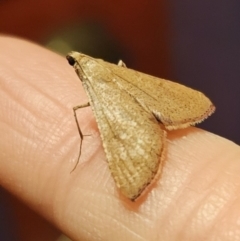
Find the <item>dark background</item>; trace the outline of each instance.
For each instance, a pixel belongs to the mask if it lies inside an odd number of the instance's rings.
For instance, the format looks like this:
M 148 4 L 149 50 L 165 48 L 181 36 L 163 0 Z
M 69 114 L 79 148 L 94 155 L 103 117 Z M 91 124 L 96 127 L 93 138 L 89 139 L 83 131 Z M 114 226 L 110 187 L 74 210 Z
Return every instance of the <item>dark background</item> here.
M 147 1 L 143 0 L 99 1 L 83 1 L 73 0 L 69 1 L 45 0 L 40 1 L 24 0 L 1 0 L 0 5 L 0 33 L 13 35 L 25 38 L 50 47 L 64 54 L 73 49 L 114 62 L 122 58 L 127 66 L 152 75 L 173 80 L 204 92 L 214 103 L 217 108 L 216 113 L 199 127 L 227 138 L 240 144 L 239 125 L 240 121 L 239 94 L 240 86 L 239 82 L 240 76 L 240 2 L 236 0 L 229 1 L 205 0 L 183 1 L 171 0 L 157 0 Z M 49 240 L 53 240 L 58 236 L 58 231 L 50 231 L 52 226 L 36 215 L 5 191 L 0 189 L 0 240 L 41 240 L 41 229 L 49 226 Z

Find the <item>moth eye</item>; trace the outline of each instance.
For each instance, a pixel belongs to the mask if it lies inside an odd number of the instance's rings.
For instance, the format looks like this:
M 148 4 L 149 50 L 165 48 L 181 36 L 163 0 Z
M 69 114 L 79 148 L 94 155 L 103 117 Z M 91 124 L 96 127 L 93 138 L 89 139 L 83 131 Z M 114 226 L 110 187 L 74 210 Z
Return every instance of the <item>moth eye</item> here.
M 72 66 L 74 65 L 76 61 L 75 60 L 72 56 L 68 55 L 67 54 L 66 59 L 67 59 L 69 64 Z

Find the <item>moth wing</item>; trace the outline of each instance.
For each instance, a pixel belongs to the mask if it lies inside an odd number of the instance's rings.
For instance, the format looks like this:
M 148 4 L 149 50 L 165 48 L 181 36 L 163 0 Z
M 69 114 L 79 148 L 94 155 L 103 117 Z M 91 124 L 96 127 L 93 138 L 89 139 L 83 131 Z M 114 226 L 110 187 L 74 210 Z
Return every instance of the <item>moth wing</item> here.
M 160 164 L 163 158 L 163 151 L 165 143 L 165 132 L 160 127 L 158 122 L 152 113 L 145 110 L 128 91 L 120 88 L 117 83 L 121 77 L 115 75 L 109 68 L 105 68 L 101 63 L 93 59 L 85 57 L 79 61 L 80 65 L 76 69 L 82 79 L 83 85 L 89 97 L 91 106 L 95 115 L 98 126 L 109 165 L 109 167 L 116 184 L 124 195 L 130 199 L 135 200 L 156 175 L 160 168 Z
M 112 70 L 110 71 L 120 78 L 117 81 L 118 88 L 123 89 L 136 98 L 139 103 L 148 111 L 152 112 L 158 120 L 162 122 L 168 130 L 175 129 L 184 128 L 202 121 L 214 112 L 215 108 L 209 99 L 202 93 L 177 83 L 167 80 L 155 77 L 130 69 L 102 61 L 102 64 L 107 68 Z

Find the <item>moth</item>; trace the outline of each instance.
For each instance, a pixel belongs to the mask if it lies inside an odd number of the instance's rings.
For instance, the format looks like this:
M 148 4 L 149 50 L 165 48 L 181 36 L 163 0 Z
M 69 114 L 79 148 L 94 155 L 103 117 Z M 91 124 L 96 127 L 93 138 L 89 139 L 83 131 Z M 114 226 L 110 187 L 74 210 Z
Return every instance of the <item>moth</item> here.
M 145 189 L 154 179 L 160 173 L 164 157 L 164 151 L 166 144 L 166 130 L 172 130 L 184 128 L 194 125 L 202 121 L 213 113 L 215 108 L 211 101 L 202 93 L 177 83 L 155 77 L 127 68 L 125 64 L 121 61 L 117 65 L 106 62 L 100 59 L 96 59 L 78 52 L 70 52 L 66 57 L 70 65 L 72 65 L 81 81 L 86 92 L 89 98 L 89 103 L 80 106 L 74 107 L 74 114 L 76 118 L 76 110 L 90 105 L 92 109 L 96 119 L 111 174 L 117 186 L 126 197 L 133 201 L 137 199 Z M 76 119 L 77 124 L 82 143 L 83 135 Z

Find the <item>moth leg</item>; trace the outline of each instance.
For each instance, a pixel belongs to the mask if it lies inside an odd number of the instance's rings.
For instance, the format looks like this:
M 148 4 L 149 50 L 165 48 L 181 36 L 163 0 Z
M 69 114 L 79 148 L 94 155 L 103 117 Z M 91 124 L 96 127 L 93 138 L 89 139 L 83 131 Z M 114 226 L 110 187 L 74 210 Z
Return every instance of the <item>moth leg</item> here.
M 118 65 L 119 66 L 127 68 L 126 64 L 121 60 L 119 60 Z
M 89 107 L 90 105 L 89 101 L 88 103 L 87 103 L 73 107 L 74 116 L 78 131 L 81 141 L 80 139 L 80 147 L 78 156 L 76 164 L 71 172 L 72 173 L 76 168 L 79 162 L 81 154 L 82 147 L 83 137 L 86 135 L 83 135 L 81 130 L 80 127 L 80 126 L 77 119 L 76 111 L 81 108 Z

